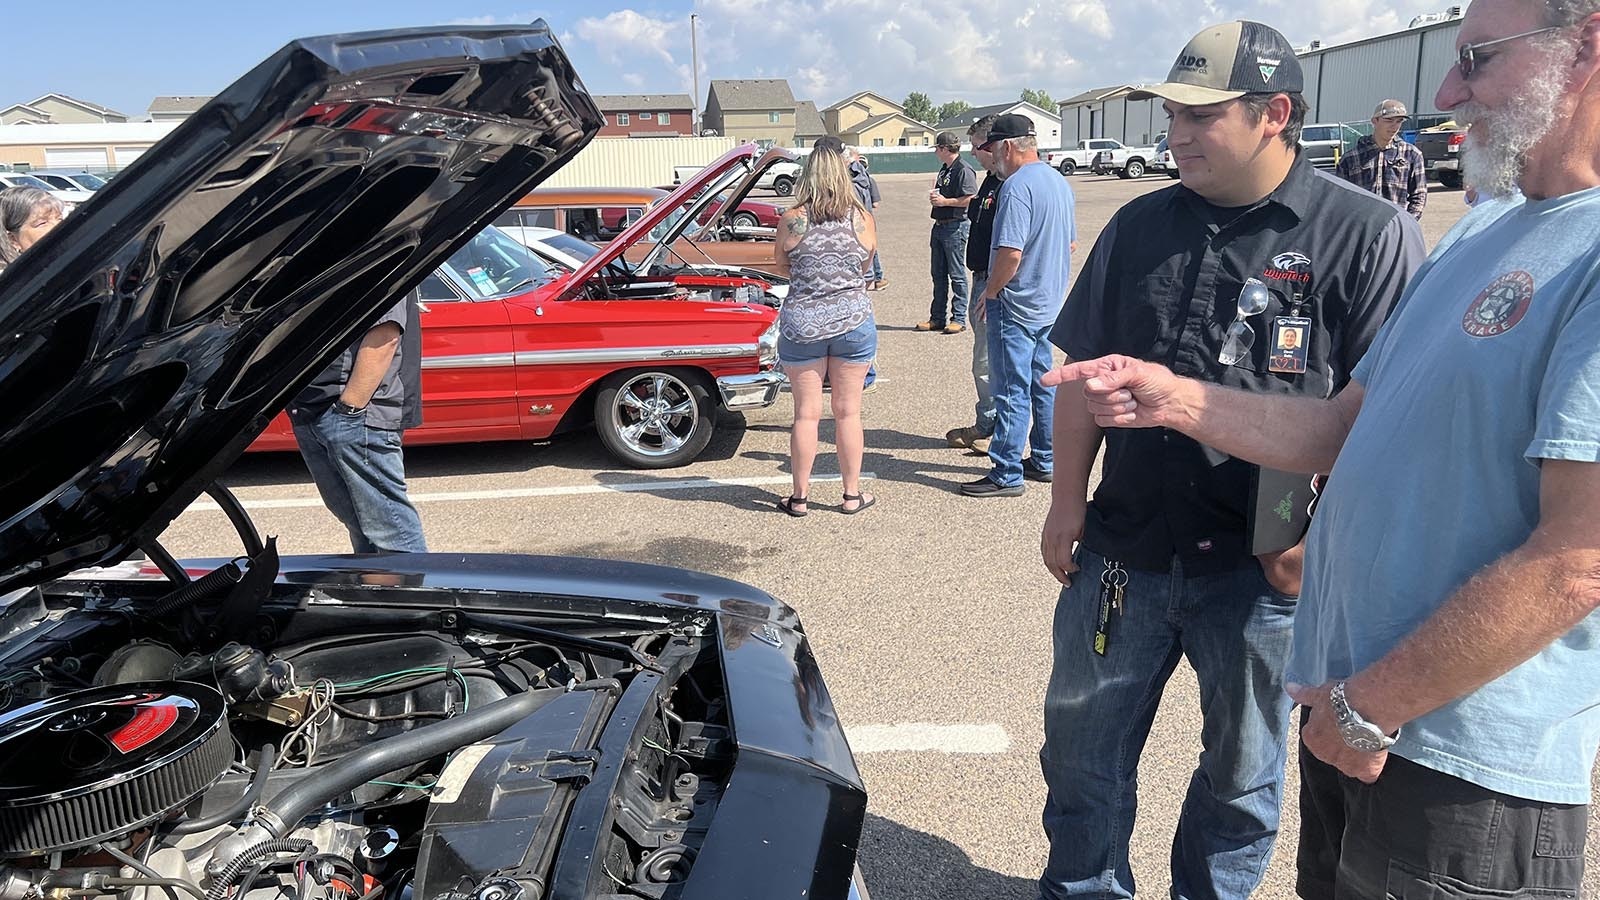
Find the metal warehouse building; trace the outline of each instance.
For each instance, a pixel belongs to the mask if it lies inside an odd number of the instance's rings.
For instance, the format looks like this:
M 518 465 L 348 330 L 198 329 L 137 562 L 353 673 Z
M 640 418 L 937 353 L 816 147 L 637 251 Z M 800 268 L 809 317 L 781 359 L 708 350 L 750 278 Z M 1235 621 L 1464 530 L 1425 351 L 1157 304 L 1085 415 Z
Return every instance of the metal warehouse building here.
M 1331 47 L 1321 47 L 1315 42 L 1298 55 L 1305 75 L 1305 97 L 1310 106 L 1308 122 L 1366 122 L 1378 102 L 1391 97 L 1405 102 L 1414 115 L 1438 114 L 1434 96 L 1449 66 L 1455 63 L 1461 8 L 1454 7 L 1442 14 L 1428 16 L 1404 31 Z M 1135 85 L 1116 85 L 1085 92 L 1060 103 L 1063 147 L 1091 137 L 1113 138 L 1132 145 L 1147 145 L 1165 129 L 1165 116 L 1158 101 L 1127 101 Z

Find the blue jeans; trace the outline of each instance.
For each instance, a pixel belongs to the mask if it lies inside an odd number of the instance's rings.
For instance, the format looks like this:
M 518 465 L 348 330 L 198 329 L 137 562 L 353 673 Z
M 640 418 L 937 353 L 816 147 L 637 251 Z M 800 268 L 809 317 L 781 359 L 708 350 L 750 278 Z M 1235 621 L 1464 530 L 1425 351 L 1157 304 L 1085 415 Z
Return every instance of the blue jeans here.
M 1092 651 L 1105 558 L 1079 547 L 1079 571 L 1060 595 L 1054 617 L 1054 666 L 1046 692 L 1041 763 L 1048 790 L 1042 822 L 1052 845 L 1039 893 L 1048 900 L 1070 897 L 1127 898 L 1136 894 L 1127 854 L 1137 807 L 1136 768 L 1164 688 L 1180 658 L 1187 658 L 1196 673 L 1203 721 L 1199 764 L 1189 783 L 1171 853 L 1172 898 L 1244 900 L 1259 883 L 1267 867 L 1277 833 L 1291 704 L 1282 682 L 1297 600 L 1272 590 L 1253 557 L 1225 574 L 1186 576 L 1176 559 L 1170 572 L 1129 571 L 1121 616 L 1113 612 L 1105 656 Z
M 971 369 L 977 396 L 974 427 L 986 436 L 992 436 L 995 428 L 995 407 L 991 387 L 988 361 L 987 322 L 975 316 L 969 322 L 973 337 L 973 345 Z M 971 278 L 971 296 L 981 298 L 987 282 L 987 271 L 973 271 Z
M 934 222 L 930 238 L 933 291 L 929 322 L 941 328 L 950 321 L 966 325 L 969 297 L 965 261 L 969 224 L 965 217 L 957 220 Z
M 1030 326 L 1017 321 L 1006 313 L 1003 300 L 988 301 L 986 308 L 989 381 L 994 407 L 994 426 L 989 453 L 993 467 L 988 477 L 997 484 L 1007 487 L 1023 484 L 1022 461 L 1025 441 L 1030 449 L 1030 459 L 1035 469 L 1053 472 L 1053 438 L 1054 388 L 1040 385 L 1040 377 L 1052 367 L 1053 360 L 1049 335 L 1052 325 Z
M 365 415 L 345 415 L 331 407 L 315 418 L 291 415 L 291 420 L 301 453 L 323 500 L 335 517 L 347 528 L 355 552 L 427 552 L 420 519 L 406 492 L 400 431 L 372 427 L 366 424 Z
M 875 252 L 871 260 L 872 271 L 871 280 L 875 282 L 884 280 L 884 273 L 879 254 Z

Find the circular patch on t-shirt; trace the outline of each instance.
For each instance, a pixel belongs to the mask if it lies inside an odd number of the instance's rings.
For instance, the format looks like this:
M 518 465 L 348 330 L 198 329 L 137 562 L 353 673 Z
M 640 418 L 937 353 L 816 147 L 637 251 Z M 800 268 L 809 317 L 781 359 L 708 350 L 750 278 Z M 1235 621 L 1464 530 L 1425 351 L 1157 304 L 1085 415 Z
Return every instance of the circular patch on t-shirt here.
M 1519 270 L 1503 274 L 1494 279 L 1474 300 L 1467 309 L 1462 320 L 1462 327 L 1469 335 L 1482 338 L 1493 337 L 1507 332 L 1522 320 L 1531 304 L 1534 293 L 1534 280 L 1529 273 Z

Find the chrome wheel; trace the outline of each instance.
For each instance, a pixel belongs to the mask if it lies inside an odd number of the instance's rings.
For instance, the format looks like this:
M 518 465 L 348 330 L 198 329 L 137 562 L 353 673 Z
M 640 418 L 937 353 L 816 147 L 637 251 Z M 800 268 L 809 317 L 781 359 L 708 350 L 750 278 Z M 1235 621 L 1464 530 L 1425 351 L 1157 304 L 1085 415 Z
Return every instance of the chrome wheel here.
M 634 376 L 620 386 L 611 405 L 611 418 L 616 434 L 629 449 L 643 457 L 670 457 L 688 445 L 701 421 L 700 407 L 688 384 L 676 376 L 668 373 L 650 372 Z

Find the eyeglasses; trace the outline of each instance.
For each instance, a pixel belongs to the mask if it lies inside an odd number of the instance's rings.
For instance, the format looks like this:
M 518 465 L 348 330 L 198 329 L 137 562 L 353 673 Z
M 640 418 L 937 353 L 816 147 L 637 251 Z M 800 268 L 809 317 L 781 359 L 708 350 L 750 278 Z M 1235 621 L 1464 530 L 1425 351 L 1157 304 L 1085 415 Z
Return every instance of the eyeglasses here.
M 1228 328 L 1223 346 L 1217 360 L 1224 365 L 1234 365 L 1246 356 L 1252 348 L 1256 335 L 1246 318 L 1266 312 L 1270 301 L 1270 294 L 1265 284 L 1256 278 L 1250 278 L 1245 283 L 1238 298 L 1236 316 Z
M 1485 48 L 1512 41 L 1560 30 L 1566 26 L 1551 26 L 1497 39 L 1464 45 L 1459 49 L 1457 66 L 1463 80 L 1471 79 L 1477 65 L 1476 52 Z
M 986 141 L 973 149 L 978 151 L 989 152 L 993 152 L 996 145 L 1008 139 L 1009 138 L 994 138 Z

